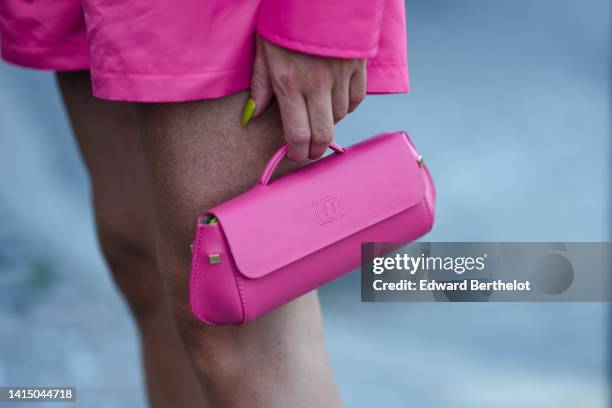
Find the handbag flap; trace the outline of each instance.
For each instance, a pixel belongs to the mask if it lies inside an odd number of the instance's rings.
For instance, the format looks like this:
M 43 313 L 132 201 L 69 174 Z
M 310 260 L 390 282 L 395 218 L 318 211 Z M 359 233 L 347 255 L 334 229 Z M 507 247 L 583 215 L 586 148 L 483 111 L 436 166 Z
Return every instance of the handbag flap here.
M 224 233 L 236 266 L 241 274 L 249 278 L 259 278 L 328 246 L 413 206 L 423 201 L 425 189 L 421 169 L 417 163 L 418 155 L 404 132 L 383 133 L 345 149 L 345 153 L 335 153 L 264 185 L 259 184 L 247 192 L 212 209 L 208 213 L 216 216 Z

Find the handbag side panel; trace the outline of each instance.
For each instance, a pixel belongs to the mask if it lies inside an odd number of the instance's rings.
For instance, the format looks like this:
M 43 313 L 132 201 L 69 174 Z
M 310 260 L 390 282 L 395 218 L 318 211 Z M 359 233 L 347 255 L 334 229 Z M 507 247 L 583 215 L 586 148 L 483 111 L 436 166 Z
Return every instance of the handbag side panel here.
M 199 217 L 193 249 L 192 263 L 190 275 L 190 306 L 193 314 L 207 324 L 215 325 L 239 324 L 244 322 L 245 318 L 241 296 L 241 288 L 236 278 L 236 272 L 224 237 L 218 224 L 205 224 L 200 221 L 202 217 Z

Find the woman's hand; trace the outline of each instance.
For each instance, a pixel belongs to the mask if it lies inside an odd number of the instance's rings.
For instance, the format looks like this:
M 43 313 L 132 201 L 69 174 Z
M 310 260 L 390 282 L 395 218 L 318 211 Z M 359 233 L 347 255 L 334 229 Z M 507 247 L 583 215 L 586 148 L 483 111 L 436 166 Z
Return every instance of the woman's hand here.
M 288 157 L 297 162 L 321 157 L 333 139 L 334 133 L 334 124 L 341 120 L 346 114 L 355 110 L 366 94 L 366 72 L 365 59 L 345 59 L 321 57 L 294 52 L 277 46 L 263 39 L 258 37 L 251 87 L 251 97 L 245 106 L 242 121 L 244 127 L 252 117 L 258 116 L 268 106 L 272 96 L 276 96 L 280 110 L 285 138 L 288 148 Z

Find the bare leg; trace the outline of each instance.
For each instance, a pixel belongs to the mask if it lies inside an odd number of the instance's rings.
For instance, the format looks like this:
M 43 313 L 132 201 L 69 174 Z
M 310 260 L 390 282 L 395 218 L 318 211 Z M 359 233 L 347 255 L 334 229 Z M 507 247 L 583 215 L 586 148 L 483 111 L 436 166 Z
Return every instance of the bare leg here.
M 178 327 L 210 400 L 215 407 L 341 407 L 325 350 L 323 332 L 317 296 L 311 293 L 242 327 L 209 327 L 198 321 L 190 313 L 187 300 L 190 253 L 189 246 L 193 237 L 195 220 L 198 213 L 242 192 L 254 185 L 267 160 L 281 143 L 281 128 L 277 106 L 272 107 L 242 130 L 239 125 L 242 107 L 247 96 L 242 92 L 222 99 L 174 104 L 141 104 L 138 109 L 142 118 L 145 155 L 152 184 L 159 226 L 159 256 L 162 272 L 168 284 Z
M 123 294 L 136 320 L 141 337 L 143 357 L 150 402 L 153 407 L 204 407 L 204 400 L 200 386 L 177 333 L 157 264 L 155 246 L 155 222 L 134 105 L 126 103 L 114 103 L 97 100 L 91 94 L 88 72 L 58 73 L 58 81 L 83 157 L 88 168 L 91 180 L 96 221 L 100 244 L 116 283 Z

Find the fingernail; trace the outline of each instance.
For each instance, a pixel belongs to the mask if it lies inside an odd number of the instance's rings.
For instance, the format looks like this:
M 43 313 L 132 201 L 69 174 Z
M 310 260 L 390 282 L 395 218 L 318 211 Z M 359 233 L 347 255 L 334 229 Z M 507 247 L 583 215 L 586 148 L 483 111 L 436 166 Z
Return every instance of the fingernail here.
M 244 106 L 242 116 L 241 122 L 241 126 L 244 127 L 248 124 L 251 119 L 256 108 L 256 103 L 254 99 L 250 97 L 249 97 Z

